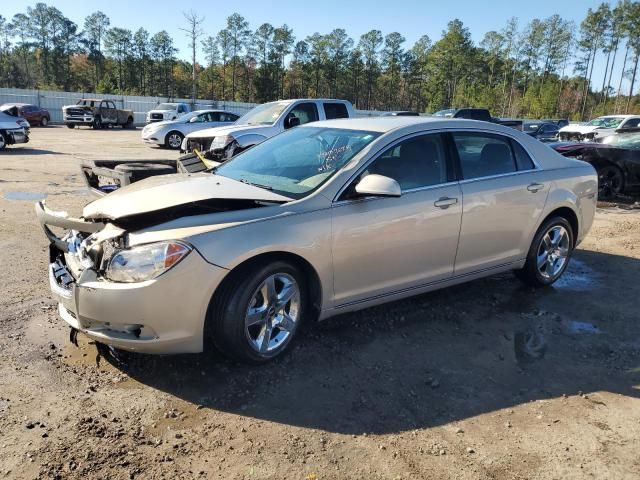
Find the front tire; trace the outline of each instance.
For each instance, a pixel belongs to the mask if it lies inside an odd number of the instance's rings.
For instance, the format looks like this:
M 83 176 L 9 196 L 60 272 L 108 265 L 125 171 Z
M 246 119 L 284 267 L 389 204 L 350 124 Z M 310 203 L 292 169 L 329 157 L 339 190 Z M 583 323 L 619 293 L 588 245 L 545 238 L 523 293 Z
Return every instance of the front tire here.
M 42 117 L 40 121 L 40 126 L 43 127 L 47 127 L 48 125 L 48 118 L 46 117 Z
M 7 146 L 7 141 L 3 133 L 1 131 L 0 134 L 0 151 L 4 151 Z
M 68 123 L 67 125 L 66 123 L 67 128 L 72 129 L 76 128 L 75 127 L 75 125 L 73 124 Z
M 94 119 L 94 121 L 93 125 L 94 129 L 98 130 L 103 128 L 103 126 L 101 118 L 98 116 L 97 115 Z
M 215 295 L 207 317 L 205 329 L 206 341 L 211 342 L 227 356 L 240 361 L 253 364 L 261 364 L 280 356 L 288 349 L 295 337 L 308 311 L 306 286 L 303 282 L 304 276 L 298 268 L 288 262 L 274 261 L 265 264 L 255 265 L 231 273 L 232 277 L 221 286 L 221 290 Z
M 165 146 L 174 150 L 180 148 L 184 137 L 180 132 L 176 131 L 171 131 L 165 138 Z
M 525 283 L 534 287 L 546 287 L 557 281 L 567 268 L 573 251 L 574 241 L 574 232 L 569 222 L 563 216 L 549 218 L 538 230 L 531 244 L 524 267 L 515 274 Z

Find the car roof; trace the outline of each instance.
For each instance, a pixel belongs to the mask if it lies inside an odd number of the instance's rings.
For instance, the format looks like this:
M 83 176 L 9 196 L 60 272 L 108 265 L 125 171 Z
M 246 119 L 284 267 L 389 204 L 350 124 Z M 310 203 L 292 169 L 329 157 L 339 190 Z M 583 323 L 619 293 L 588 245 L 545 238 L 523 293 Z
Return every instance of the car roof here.
M 195 110 L 188 113 L 204 113 L 208 112 L 217 113 L 225 113 L 237 115 L 236 113 L 225 110 L 219 109 L 201 109 L 199 110 Z
M 384 133 L 405 127 L 417 125 L 423 125 L 428 129 L 451 128 L 474 128 L 491 129 L 497 132 L 509 132 L 514 131 L 513 129 L 492 123 L 483 121 L 463 119 L 456 119 L 441 117 L 394 116 L 379 116 L 375 117 L 363 117 L 348 119 L 340 119 L 319 121 L 306 124 L 301 126 L 303 128 L 316 127 L 349 129 L 354 130 L 360 130 Z
M 32 106 L 36 106 L 32 104 L 22 103 L 5 103 L 1 105 L 0 106 L 1 107 L 17 107 Z

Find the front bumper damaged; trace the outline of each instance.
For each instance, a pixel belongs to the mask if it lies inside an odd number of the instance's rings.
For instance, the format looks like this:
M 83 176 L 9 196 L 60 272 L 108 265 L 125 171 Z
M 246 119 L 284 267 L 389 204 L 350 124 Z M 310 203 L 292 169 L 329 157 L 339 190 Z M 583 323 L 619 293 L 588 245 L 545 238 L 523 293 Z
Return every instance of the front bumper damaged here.
M 215 288 L 226 274 L 226 270 L 207 263 L 195 250 L 167 273 L 151 280 L 133 283 L 121 283 L 109 281 L 102 275 L 100 266 L 104 261 L 88 254 L 93 247 L 106 253 L 102 244 L 123 238 L 127 233 L 110 223 L 90 222 L 69 216 L 63 212 L 52 212 L 41 201 L 36 206 L 36 214 L 50 243 L 48 275 L 52 297 L 58 302 L 58 313 L 66 323 L 96 341 L 122 349 L 136 352 L 166 354 L 199 352 L 203 350 L 203 331 L 208 302 Z M 64 236 L 57 236 L 51 228 L 60 228 L 68 231 Z

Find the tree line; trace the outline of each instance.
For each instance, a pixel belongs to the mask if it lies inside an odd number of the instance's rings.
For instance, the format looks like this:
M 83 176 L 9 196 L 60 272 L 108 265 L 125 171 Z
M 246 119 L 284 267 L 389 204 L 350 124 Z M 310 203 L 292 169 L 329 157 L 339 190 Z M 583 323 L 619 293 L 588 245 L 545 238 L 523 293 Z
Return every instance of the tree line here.
M 213 35 L 205 31 L 205 18 L 193 12 L 185 14 L 185 31 L 190 38 L 191 62 L 178 58 L 173 38 L 164 30 L 152 34 L 142 27 L 135 31 L 111 25 L 109 17 L 100 10 L 86 17 L 81 27 L 56 8 L 40 2 L 7 20 L 0 14 L 0 86 L 174 97 L 188 97 L 251 102 L 264 102 L 282 98 L 327 97 L 348 99 L 359 109 L 436 111 L 443 108 L 470 106 L 489 108 L 496 116 L 583 119 L 606 113 L 631 113 L 640 110 L 640 97 L 635 90 L 640 56 L 640 2 L 621 0 L 616 4 L 602 3 L 595 9 L 589 8 L 579 26 L 557 14 L 521 25 L 512 17 L 503 28 L 487 32 L 478 44 L 473 43 L 470 32 L 458 18 L 450 21 L 438 40 L 425 35 L 409 46 L 401 32 L 384 33 L 374 29 L 353 40 L 342 27 L 323 34 L 317 32 L 299 40 L 290 26 L 265 23 L 253 30 L 245 18 L 236 12 L 227 18 L 225 27 Z M 596 60 L 606 63 L 601 79 L 593 77 Z

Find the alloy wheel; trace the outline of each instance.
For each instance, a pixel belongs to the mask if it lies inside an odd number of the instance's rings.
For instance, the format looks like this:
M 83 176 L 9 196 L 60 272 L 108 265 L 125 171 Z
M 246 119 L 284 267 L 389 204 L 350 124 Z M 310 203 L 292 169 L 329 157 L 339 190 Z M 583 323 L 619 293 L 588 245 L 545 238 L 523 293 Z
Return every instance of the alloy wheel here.
M 284 273 L 276 273 L 267 277 L 253 293 L 245 317 L 245 335 L 252 349 L 262 355 L 267 355 L 271 356 L 283 349 L 291 338 L 299 322 L 301 301 L 299 285 L 293 277 Z
M 182 142 L 182 139 L 180 135 L 176 133 L 174 133 L 169 135 L 168 139 L 168 143 L 171 148 L 176 149 L 180 147 Z
M 570 251 L 570 237 L 568 232 L 563 225 L 554 225 L 543 236 L 537 251 L 537 267 L 538 271 L 542 277 L 548 280 L 553 280 L 561 274 L 567 262 Z
M 618 168 L 611 166 L 602 167 L 598 173 L 598 184 L 599 196 L 605 198 L 605 197 L 621 193 L 623 182 L 622 172 Z

